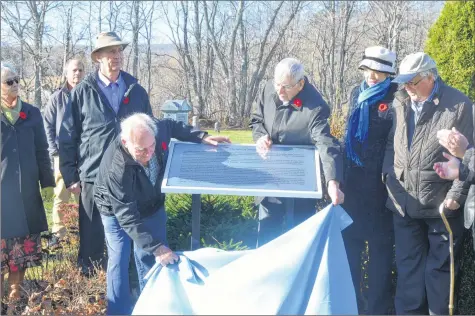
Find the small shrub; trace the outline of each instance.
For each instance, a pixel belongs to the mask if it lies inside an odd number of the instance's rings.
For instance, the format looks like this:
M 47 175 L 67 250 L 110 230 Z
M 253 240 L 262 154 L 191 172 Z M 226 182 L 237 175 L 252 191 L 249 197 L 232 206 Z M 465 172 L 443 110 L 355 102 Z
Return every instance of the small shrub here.
M 242 249 L 242 247 L 254 247 L 256 238 L 257 228 L 257 214 L 254 208 L 253 197 L 239 196 L 207 195 L 201 195 L 201 227 L 202 245 L 213 245 L 222 249 L 220 245 L 229 250 L 233 250 Z M 187 194 L 168 194 L 166 201 L 166 207 L 168 218 L 167 226 L 168 240 L 171 248 L 175 250 L 190 250 L 192 214 L 191 209 L 191 195 Z
M 330 129 L 331 134 L 335 137 L 340 140 L 343 139 L 345 131 L 346 125 L 346 120 L 345 113 L 344 109 L 338 109 L 334 108 L 331 114 L 329 119 Z

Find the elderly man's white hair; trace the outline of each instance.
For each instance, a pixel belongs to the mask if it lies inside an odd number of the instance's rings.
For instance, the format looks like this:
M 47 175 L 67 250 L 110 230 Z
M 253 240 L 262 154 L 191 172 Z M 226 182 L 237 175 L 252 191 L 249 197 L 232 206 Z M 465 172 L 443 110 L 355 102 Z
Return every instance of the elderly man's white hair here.
M 150 134 L 155 135 L 158 133 L 156 125 L 153 119 L 149 115 L 142 113 L 137 113 L 131 115 L 124 119 L 121 123 L 121 138 L 127 142 L 134 142 L 135 137 L 134 136 L 134 132 L 141 130 L 147 130 Z
M 279 81 L 283 80 L 286 76 L 290 76 L 290 77 L 296 84 L 300 80 L 304 78 L 304 68 L 302 63 L 298 59 L 292 58 L 285 58 L 278 63 L 275 68 L 274 77 L 275 80 Z
M 11 64 L 2 61 L 1 64 L 1 76 L 3 81 L 3 77 L 9 72 L 13 73 L 14 75 L 18 75 L 18 74 L 14 66 Z

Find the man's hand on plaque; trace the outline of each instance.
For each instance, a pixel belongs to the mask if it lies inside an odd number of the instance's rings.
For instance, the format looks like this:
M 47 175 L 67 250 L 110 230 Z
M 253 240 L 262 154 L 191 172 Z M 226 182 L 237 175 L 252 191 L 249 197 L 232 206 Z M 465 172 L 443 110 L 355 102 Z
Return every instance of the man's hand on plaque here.
M 335 205 L 342 204 L 344 201 L 344 194 L 339 188 L 339 184 L 338 182 L 334 180 L 330 180 L 328 184 L 328 193 L 332 201 L 332 204 Z
M 270 149 L 272 144 L 272 140 L 270 139 L 269 135 L 264 135 L 257 140 L 256 145 L 256 151 L 263 159 L 267 159 L 267 155 Z
M 211 135 L 204 138 L 203 137 L 202 143 L 210 145 L 217 146 L 218 143 L 231 143 L 231 141 L 229 137 L 225 136 L 211 136 Z

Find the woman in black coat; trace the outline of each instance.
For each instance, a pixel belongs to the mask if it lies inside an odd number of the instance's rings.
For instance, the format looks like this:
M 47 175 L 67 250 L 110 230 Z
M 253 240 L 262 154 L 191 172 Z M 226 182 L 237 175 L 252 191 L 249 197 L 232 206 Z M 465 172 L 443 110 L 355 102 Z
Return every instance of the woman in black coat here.
M 10 287 L 9 295 L 12 300 L 20 297 L 20 285 L 23 280 L 26 268 L 41 264 L 41 246 L 40 233 L 48 230 L 47 222 L 39 187 L 54 187 L 55 183 L 48 153 L 48 147 L 42 117 L 39 109 L 23 101 L 18 97 L 19 87 L 19 77 L 12 67 L 2 63 L 1 68 L 1 158 L 1 279 L 2 287 L 5 272 L 9 274 L 8 279 Z
M 343 231 L 343 235 L 360 313 L 377 314 L 390 314 L 393 304 L 392 293 L 392 271 L 393 245 L 394 241 L 393 232 L 392 213 L 385 207 L 387 192 L 381 176 L 387 138 L 392 125 L 391 106 L 393 95 L 397 89 L 397 85 L 391 83 L 389 76 L 395 74 L 394 65 L 396 57 L 394 53 L 383 47 L 376 46 L 367 48 L 359 67 L 365 77 L 361 84 L 353 89 L 350 96 L 345 141 L 345 178 L 344 182 L 345 200 L 343 207 L 353 220 L 353 224 Z M 367 246 L 369 251 L 368 276 L 368 292 L 363 296 L 362 285 L 362 268 L 363 264 L 362 255 Z

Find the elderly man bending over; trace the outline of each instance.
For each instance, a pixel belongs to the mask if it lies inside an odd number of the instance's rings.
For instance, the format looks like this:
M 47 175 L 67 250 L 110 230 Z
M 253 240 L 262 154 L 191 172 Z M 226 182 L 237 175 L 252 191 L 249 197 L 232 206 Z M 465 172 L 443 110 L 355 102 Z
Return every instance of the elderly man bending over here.
M 220 136 L 208 136 L 206 132 L 192 131 L 192 127 L 172 120 L 157 120 L 141 112 L 130 116 L 121 122 L 121 134 L 113 141 L 104 154 L 95 183 L 94 198 L 100 213 L 104 227 L 108 250 L 107 284 L 108 314 L 131 314 L 132 304 L 130 295 L 128 269 L 131 249 L 131 239 L 134 243 L 134 253 L 141 290 L 144 286 L 144 276 L 158 260 L 163 266 L 175 262 L 179 257 L 167 247 L 166 222 L 167 218 L 164 205 L 165 196 L 160 189 L 168 154 L 168 145 L 171 138 L 198 143 L 202 142 L 216 146 L 218 142 L 230 142 L 228 137 Z

